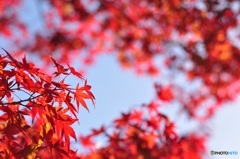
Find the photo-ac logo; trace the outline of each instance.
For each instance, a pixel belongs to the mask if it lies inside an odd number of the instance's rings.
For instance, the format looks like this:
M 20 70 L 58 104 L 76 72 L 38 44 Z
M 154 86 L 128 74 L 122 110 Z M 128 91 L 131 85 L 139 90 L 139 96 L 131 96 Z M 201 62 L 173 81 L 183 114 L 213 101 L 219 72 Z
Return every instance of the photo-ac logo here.
M 238 155 L 238 151 L 212 151 L 214 150 L 210 151 L 210 154 L 213 155 Z

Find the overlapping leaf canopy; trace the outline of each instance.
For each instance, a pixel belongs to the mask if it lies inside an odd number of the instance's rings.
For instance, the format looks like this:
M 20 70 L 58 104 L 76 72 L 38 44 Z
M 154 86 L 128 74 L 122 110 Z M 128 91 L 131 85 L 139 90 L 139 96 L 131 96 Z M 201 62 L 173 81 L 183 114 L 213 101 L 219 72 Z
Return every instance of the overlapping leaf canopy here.
M 238 0 L 171 0 L 167 1 L 161 0 L 120 0 L 116 1 L 112 0 L 37 0 L 34 10 L 38 10 L 35 21 L 26 22 L 21 14 L 23 12 L 22 5 L 28 2 L 20 0 L 13 0 L 6 2 L 0 1 L 0 29 L 0 36 L 12 46 L 11 52 L 16 56 L 26 51 L 43 59 L 44 66 L 49 67 L 49 53 L 55 58 L 54 63 L 57 69 L 55 76 L 69 72 L 81 78 L 83 77 L 77 71 L 87 71 L 86 66 L 90 65 L 97 57 L 106 52 L 115 56 L 123 67 L 133 69 L 138 73 L 153 76 L 168 80 L 168 86 L 161 80 L 155 84 L 156 92 L 156 97 L 153 102 L 137 111 L 133 111 L 124 114 L 112 125 L 113 133 L 109 134 L 105 127 L 94 131 L 86 137 L 80 137 L 82 143 L 91 150 L 90 158 L 103 158 L 108 155 L 119 159 L 125 155 L 129 158 L 138 156 L 140 158 L 157 158 L 161 155 L 169 158 L 182 155 L 183 158 L 192 158 L 197 157 L 201 158 L 204 140 L 196 134 L 183 136 L 175 133 L 174 124 L 169 119 L 159 112 L 159 106 L 154 106 L 155 114 L 147 114 L 146 112 L 151 112 L 152 104 L 156 102 L 162 104 L 177 101 L 183 111 L 187 113 L 190 118 L 201 122 L 206 121 L 213 115 L 217 108 L 227 101 L 235 99 L 239 90 L 239 68 L 240 63 L 239 32 L 240 5 Z M 61 97 L 67 99 L 61 102 L 66 104 L 70 112 L 74 114 L 79 104 L 87 108 L 84 99 L 92 99 L 93 95 L 89 91 L 90 87 L 86 84 L 82 87 L 77 86 L 74 96 L 64 82 L 53 82 L 48 79 L 51 84 L 46 86 L 49 91 L 38 89 L 38 95 L 45 91 L 46 104 L 50 104 L 57 95 L 54 88 L 62 89 L 71 92 L 64 94 L 58 92 Z M 39 88 L 43 84 L 33 80 L 30 73 L 26 73 L 23 68 L 33 70 L 33 65 L 23 61 L 21 65 L 22 69 L 16 71 L 16 82 L 20 82 L 23 88 L 35 92 L 32 86 Z M 108 139 L 106 147 L 93 152 L 93 136 L 105 135 Z M 1 86 L 5 91 L 0 91 L 0 95 L 8 97 L 11 91 L 5 89 L 8 83 L 4 76 L 1 80 Z M 64 68 L 62 63 L 71 63 L 77 62 L 82 64 L 80 68 L 75 69 L 70 66 Z M 181 85 L 175 81 L 179 74 L 183 74 L 186 85 Z M 196 81 L 200 81 L 200 86 L 190 92 L 186 87 L 193 85 Z M 31 28 L 36 20 L 41 26 L 32 33 Z M 68 129 L 69 134 L 64 135 L 75 137 L 70 129 L 60 125 L 60 129 Z M 176 134 L 174 139 L 168 140 L 166 135 Z M 74 98 L 77 102 L 75 106 L 72 102 Z M 149 123 L 156 123 L 160 125 L 153 126 Z M 140 125 L 135 120 L 142 121 Z M 148 128 L 152 130 L 142 132 Z M 130 147 L 129 151 L 122 151 Z M 177 144 L 174 148 L 170 145 Z M 1 67 L 5 67 L 4 61 Z M 160 132 L 155 133 L 158 129 Z M 43 76 L 39 74 L 35 76 Z
M 59 64 L 53 59 L 54 63 L 57 67 L 56 76 L 62 76 L 61 81 L 57 81 L 51 76 L 43 73 L 31 63 L 27 62 L 25 56 L 20 62 L 14 58 L 7 52 L 4 52 L 7 54 L 0 56 L 0 75 L 1 79 L 0 86 L 0 112 L 0 157 L 3 158 L 46 158 L 53 157 L 64 158 L 73 157 L 77 154 L 70 148 L 70 138 L 77 140 L 76 134 L 71 125 L 78 121 L 77 113 L 79 109 L 79 103 L 88 110 L 85 100 L 90 99 L 94 102 L 94 97 L 90 90 L 91 87 L 85 82 L 84 86 L 73 88 L 65 83 L 65 79 L 71 74 L 78 75 L 78 79 L 83 80 L 79 73 L 73 73 L 69 68 L 65 68 Z M 60 66 L 61 72 L 59 69 Z

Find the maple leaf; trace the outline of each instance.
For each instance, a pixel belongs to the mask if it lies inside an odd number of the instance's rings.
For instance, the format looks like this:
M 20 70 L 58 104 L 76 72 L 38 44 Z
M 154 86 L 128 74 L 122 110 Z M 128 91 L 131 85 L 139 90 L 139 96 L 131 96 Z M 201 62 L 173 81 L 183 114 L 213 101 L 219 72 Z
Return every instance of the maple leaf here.
M 90 136 L 80 136 L 79 139 L 81 143 L 82 143 L 84 147 L 88 147 L 89 148 L 94 146 L 94 142 L 92 141 L 92 137 Z
M 61 65 L 56 62 L 57 61 L 52 58 L 54 57 L 51 57 L 51 58 L 54 63 L 56 68 L 57 68 L 57 72 L 54 72 L 54 73 L 56 77 L 62 74 L 67 74 L 68 69 L 65 68 Z
M 174 95 L 170 86 L 163 87 L 159 86 L 156 86 L 158 90 L 157 89 L 157 94 L 159 98 L 160 99 L 164 101 L 169 101 L 173 99 L 174 97 Z
M 68 65 L 68 67 L 73 75 L 74 75 L 80 78 L 80 79 L 84 79 L 83 76 L 79 73 L 72 67 Z

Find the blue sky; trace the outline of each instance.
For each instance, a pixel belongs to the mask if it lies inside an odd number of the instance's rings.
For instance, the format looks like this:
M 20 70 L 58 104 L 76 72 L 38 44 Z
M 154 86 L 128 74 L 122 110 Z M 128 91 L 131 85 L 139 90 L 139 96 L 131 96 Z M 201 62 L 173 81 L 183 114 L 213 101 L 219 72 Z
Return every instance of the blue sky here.
M 89 68 L 85 76 L 88 81 L 88 83 L 92 86 L 92 90 L 96 98 L 95 109 L 89 102 L 90 111 L 89 113 L 83 109 L 80 110 L 80 129 L 83 132 L 88 132 L 89 128 L 98 126 L 101 124 L 108 124 L 116 117 L 120 116 L 120 112 L 127 111 L 132 107 L 145 103 L 149 103 L 154 96 L 153 79 L 149 77 L 138 76 L 131 71 L 124 71 L 118 64 L 116 60 L 113 56 L 109 55 L 102 55 L 97 59 L 95 64 Z

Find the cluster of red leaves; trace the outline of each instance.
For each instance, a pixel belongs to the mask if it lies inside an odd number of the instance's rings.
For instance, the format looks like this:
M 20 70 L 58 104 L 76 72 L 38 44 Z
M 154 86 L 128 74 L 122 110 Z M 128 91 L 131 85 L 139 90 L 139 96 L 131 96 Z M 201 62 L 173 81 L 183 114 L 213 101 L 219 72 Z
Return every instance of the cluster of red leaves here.
M 87 83 L 80 87 L 78 84 L 76 88 L 71 88 L 65 81 L 66 77 L 72 74 L 78 77 L 78 79 L 83 80 L 83 77 L 71 67 L 65 68 L 52 59 L 57 69 L 54 75 L 64 77 L 59 81 L 54 81 L 52 76 L 47 75 L 41 72 L 31 63 L 27 63 L 25 56 L 21 61 L 15 60 L 7 51 L 5 56 L 0 55 L 0 136 L 0 158 L 75 158 L 76 152 L 70 148 L 70 138 L 77 139 L 75 132 L 71 126 L 74 123 L 78 121 L 77 114 L 80 104 L 87 109 L 87 106 L 85 100 L 89 99 L 94 101 L 94 97 L 90 90 L 91 86 L 87 85 Z
M 31 42 L 21 40 L 22 36 L 18 36 L 13 40 L 18 54 L 22 50 L 36 53 L 43 61 L 48 61 L 48 53 L 58 57 L 57 61 L 64 62 L 75 62 L 75 56 L 80 55 L 87 66 L 97 55 L 106 51 L 115 54 L 123 67 L 132 68 L 138 72 L 150 75 L 156 75 L 161 71 L 156 59 L 160 56 L 164 59 L 165 68 L 170 72 L 170 86 L 164 86 L 160 83 L 156 85 L 157 97 L 164 102 L 178 101 L 190 117 L 199 118 L 198 111 L 204 103 L 210 99 L 216 102 L 207 108 L 204 118 L 209 119 L 218 106 L 224 102 L 235 98 L 239 89 L 240 51 L 230 36 L 230 32 L 239 27 L 239 10 L 238 0 L 206 0 L 202 1 L 194 0 L 178 0 L 160 1 L 143 0 L 139 1 L 131 0 L 89 0 L 84 1 L 76 0 L 61 1 L 57 0 L 39 0 L 39 13 L 42 14 L 44 29 L 32 35 Z M 120 119 L 115 121 L 114 129 L 115 133 L 109 135 L 103 128 L 88 136 L 80 138 L 84 144 L 92 147 L 91 138 L 101 133 L 110 138 L 106 147 L 92 153 L 92 158 L 104 158 L 107 154 L 116 158 L 121 158 L 118 153 L 130 155 L 126 158 L 144 158 L 148 157 L 157 158 L 147 146 L 143 147 L 141 143 L 136 145 L 136 141 L 147 144 L 150 141 L 145 141 L 144 134 L 154 139 L 154 143 L 151 144 L 160 155 L 166 156 L 164 152 L 181 156 L 186 151 L 189 156 L 183 156 L 183 158 L 193 158 L 190 153 L 200 158 L 200 154 L 194 152 L 202 152 L 198 145 L 204 142 L 195 136 L 183 137 L 177 137 L 169 142 L 160 141 L 148 132 L 142 132 L 144 124 L 150 127 L 147 123 L 151 120 L 151 116 L 139 118 L 143 125 L 135 123 L 129 124 L 126 119 L 132 121 L 131 117 L 133 112 L 123 115 Z M 76 117 L 76 108 L 71 103 L 73 97 L 78 107 L 79 103 L 87 109 L 84 99 L 93 97 L 89 91 L 90 87 L 86 83 L 82 90 L 78 85 L 76 95 L 62 82 L 51 82 L 51 77 L 44 80 L 41 74 L 33 74 L 40 77 L 34 79 L 30 73 L 26 73 L 24 68 L 33 69 L 33 65 L 27 65 L 24 59 L 21 64 L 17 63 L 12 67 L 24 67 L 9 77 L 15 77 L 12 83 L 2 77 L 0 94 L 7 102 L 14 91 L 5 88 L 17 88 L 21 85 L 29 93 L 30 98 L 23 102 L 27 107 L 34 108 L 29 111 L 23 110 L 25 114 L 38 117 L 40 113 L 37 106 L 31 102 L 33 97 L 35 103 L 41 93 L 47 93 L 43 96 L 39 97 L 42 103 L 47 105 L 54 101 L 66 105 L 69 111 Z M 6 2 L 0 1 L 0 23 L 0 36 L 14 37 L 19 30 L 26 35 L 30 32 L 27 28 L 33 24 L 25 24 L 16 12 L 23 0 L 13 0 Z M 69 141 L 69 135 L 75 138 L 69 127 L 60 126 L 57 120 L 52 120 L 45 117 L 42 124 L 32 124 L 36 127 L 42 127 L 46 134 L 55 132 L 59 138 Z M 193 93 L 188 92 L 174 83 L 176 72 L 183 72 L 192 82 L 196 79 L 201 79 L 203 85 Z M 72 67 L 65 68 L 53 60 L 57 69 L 56 76 L 65 75 L 68 71 L 82 78 Z M 51 115 L 66 114 L 65 109 L 57 109 L 52 110 L 46 106 Z M 153 117 L 164 127 L 169 125 L 161 122 L 169 121 L 160 114 Z M 52 129 L 48 130 L 47 125 L 58 124 L 59 130 Z M 116 138 L 116 134 L 120 135 L 117 141 L 117 145 L 110 140 Z M 130 142 L 134 141 L 132 136 L 136 137 L 135 146 L 131 146 Z M 191 67 L 185 67 L 184 63 L 190 61 Z M 134 150 L 121 152 L 129 146 Z M 157 134 L 165 140 L 167 134 Z M 171 50 L 172 47 L 176 47 L 182 51 Z M 58 96 L 64 97 L 64 101 L 57 99 Z M 178 150 L 170 145 L 180 146 Z M 45 145 L 49 144 L 45 140 L 41 140 Z M 179 52 L 184 56 L 179 58 Z M 67 129 L 68 133 L 61 133 Z M 159 129 L 164 132 L 166 128 Z M 0 67 L 5 68 L 4 63 Z M 171 158 L 170 154 L 165 158 Z M 240 34 L 236 30 L 235 34 Z M 239 35 L 234 38 L 239 39 Z M 51 140 L 52 144 L 56 142 Z
M 81 141 L 83 145 L 91 152 L 89 155 L 82 156 L 83 159 L 90 159 L 94 158 L 99 159 L 103 159 L 107 158 L 114 159 L 124 159 L 128 158 L 149 159 L 160 159 L 158 158 L 167 159 L 174 159 L 178 158 L 191 159 L 201 159 L 205 152 L 205 148 L 204 144 L 205 140 L 204 137 L 200 137 L 195 134 L 191 134 L 184 136 L 180 136 L 176 134 L 175 128 L 175 124 L 168 119 L 168 117 L 161 113 L 159 113 L 158 106 L 156 103 L 150 103 L 149 105 L 145 105 L 128 113 L 122 114 L 120 118 L 114 120 L 113 125 L 109 128 L 102 127 L 99 129 L 93 129 L 91 134 L 81 137 Z M 99 136 L 103 139 L 107 139 L 106 145 L 104 142 L 102 147 L 94 142 L 94 138 Z M 109 133 L 109 129 L 111 130 Z
M 189 112 L 190 117 L 195 117 L 198 109 L 203 102 L 210 98 L 215 98 L 217 105 L 234 97 L 228 93 L 221 92 L 233 82 L 239 81 L 239 65 L 240 53 L 239 48 L 234 45 L 233 38 L 229 36 L 229 32 L 239 26 L 239 15 L 238 0 L 210 0 L 200 1 L 194 0 L 152 1 L 146 0 L 138 1 L 122 0 L 116 1 L 110 0 L 94 0 L 88 1 L 72 0 L 68 1 L 48 0 L 44 0 L 38 7 L 43 22 L 45 26 L 45 29 L 35 33 L 32 38 L 31 42 L 19 40 L 17 44 L 29 52 L 33 52 L 42 58 L 46 63 L 49 53 L 57 56 L 59 62 L 75 62 L 76 56 L 79 56 L 78 60 L 82 59 L 87 65 L 93 61 L 96 55 L 107 51 L 116 54 L 120 63 L 125 67 L 133 67 L 137 72 L 155 75 L 161 71 L 155 59 L 160 56 L 164 58 L 167 69 L 171 72 L 179 71 L 187 74 L 188 78 L 192 80 L 201 78 L 203 83 L 206 87 L 207 91 L 198 89 L 199 95 L 193 97 L 190 93 L 188 98 L 183 100 L 181 95 L 174 98 L 180 98 L 184 109 Z M 1 18 L 6 19 L 2 26 L 6 28 L 10 25 L 22 30 L 33 24 L 24 24 L 12 9 L 6 8 L 1 10 L 5 13 Z M 177 51 L 169 50 L 173 46 L 180 48 L 184 58 L 178 58 Z M 19 6 L 20 3 L 25 1 L 13 1 L 1 6 Z M 190 68 L 185 68 L 182 64 L 188 61 L 194 66 Z M 187 94 L 186 90 L 180 89 L 181 94 Z M 49 9 L 45 10 L 43 6 L 48 6 Z M 13 17 L 6 16 L 7 13 Z M 4 34 L 4 29 L 0 32 Z M 16 48 L 18 53 L 20 48 Z M 171 80 L 175 80 L 174 76 Z
M 15 11 L 18 11 L 18 8 L 20 8 L 21 3 L 21 0 L 10 0 L 8 1 L 1 1 L 0 4 L 0 24 L 1 22 L 0 31 L 0 36 L 4 35 L 3 36 L 15 41 L 15 40 L 18 41 L 20 37 L 26 36 L 27 32 L 26 27 L 24 23 L 19 17 L 18 13 Z M 10 8 L 12 9 L 9 9 Z

